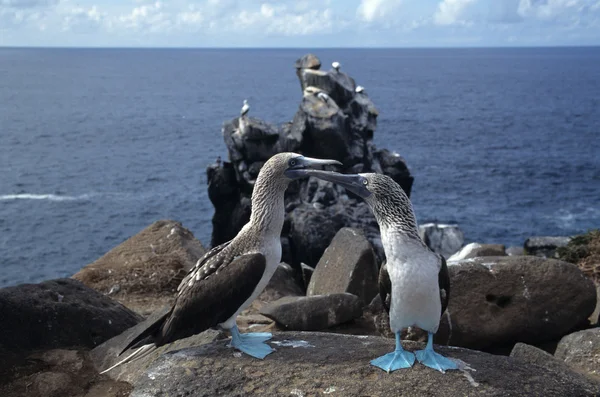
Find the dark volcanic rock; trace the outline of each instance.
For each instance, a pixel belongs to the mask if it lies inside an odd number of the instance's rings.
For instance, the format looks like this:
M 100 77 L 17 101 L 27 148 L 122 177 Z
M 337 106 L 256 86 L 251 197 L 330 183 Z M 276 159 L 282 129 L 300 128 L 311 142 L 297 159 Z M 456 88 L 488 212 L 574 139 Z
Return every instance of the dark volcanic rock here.
M 342 72 L 329 71 L 327 72 L 319 70 L 303 69 L 301 76 L 301 81 L 304 87 L 312 86 L 317 87 L 327 93 L 335 102 L 340 108 L 345 108 L 348 104 L 355 96 L 355 89 L 356 85 L 354 79 Z
M 264 307 L 261 311 L 262 314 L 274 320 L 280 325 L 289 330 L 308 331 L 314 331 L 323 330 L 346 322 L 357 318 L 361 316 L 363 303 L 359 298 L 354 295 L 347 293 L 322 295 L 303 297 L 290 297 L 282 298 Z
M 232 354 L 225 340 L 164 355 L 135 383 L 132 397 L 193 395 L 197 397 L 222 395 L 235 396 L 313 396 L 329 394 L 347 397 L 370 396 L 541 396 L 548 397 L 585 396 L 600 392 L 598 388 L 581 384 L 570 372 L 556 373 L 511 357 L 497 356 L 465 349 L 437 347 L 442 354 L 465 363 L 475 370 L 449 371 L 444 374 L 418 364 L 408 370 L 400 370 L 389 374 L 369 365 L 369 361 L 393 350 L 395 342 L 385 338 L 370 336 L 354 336 L 326 333 L 287 332 L 276 334 L 270 344 L 278 350 L 262 360 Z M 404 347 L 410 350 L 422 349 L 425 345 L 406 341 Z
M 596 381 L 600 382 L 600 328 L 593 328 L 573 333 L 562 338 L 557 347 L 555 353 L 555 357 L 562 361 L 575 370 L 588 376 Z
M 110 293 L 113 298 L 140 313 L 147 314 L 161 306 L 170 303 L 179 283 L 187 272 L 205 252 L 201 243 L 179 222 L 168 220 L 159 220 L 114 248 L 97 260 L 76 273 L 73 278 L 102 293 Z
M 584 376 L 576 372 L 574 372 L 562 361 L 556 358 L 550 354 L 536 347 L 521 343 L 517 343 L 512 350 L 509 357 L 514 357 L 529 363 L 546 369 L 557 374 L 558 375 L 570 373 L 570 377 L 583 388 L 593 390 L 600 387 L 600 383 L 591 381 Z
M 473 258 L 477 257 L 492 256 L 506 256 L 505 246 L 500 244 L 486 244 L 470 243 L 462 248 L 462 249 L 447 259 L 449 261 L 456 261 L 460 260 Z
M 519 342 L 538 344 L 555 340 L 565 335 L 574 329 L 585 324 L 596 303 L 596 293 L 593 283 L 574 265 L 556 260 L 529 256 L 480 257 L 448 264 L 451 283 L 450 302 L 448 308 L 449 316 L 444 316 L 437 337 L 439 341 L 453 345 L 481 349 L 496 346 L 504 346 Z M 451 333 L 448 341 L 447 318 L 451 319 Z
M 278 267 L 264 290 L 256 299 L 262 303 L 273 302 L 285 297 L 292 296 L 304 296 L 304 290 L 296 277 L 295 271 L 287 263 L 281 263 Z
M 131 383 L 137 380 L 150 365 L 159 357 L 166 352 L 192 346 L 196 346 L 212 342 L 217 339 L 226 337 L 222 332 L 214 330 L 208 330 L 198 334 L 194 335 L 157 348 L 135 360 L 111 370 L 105 374 L 114 380 L 125 381 Z M 150 316 L 143 322 L 134 327 L 128 329 L 124 332 L 107 341 L 94 349 L 90 353 L 95 366 L 99 372 L 105 370 L 124 358 L 131 354 L 133 350 L 129 349 L 120 356 L 118 355 L 126 345 L 142 331 L 163 315 L 171 308 L 165 308 L 158 310 Z
M 555 257 L 556 252 L 557 248 L 566 246 L 571 238 L 569 237 L 531 237 L 526 240 L 524 244 L 524 250 L 528 255 L 532 255 L 551 258 Z
M 384 149 L 373 152 L 375 162 L 373 169 L 377 172 L 382 173 L 389 176 L 400 185 L 408 197 L 410 197 L 412 186 L 414 179 L 411 175 L 404 159 L 398 154 L 385 149 Z
M 451 225 L 431 223 L 427 223 L 419 226 L 419 234 L 427 246 L 435 252 L 440 254 L 447 258 L 457 252 L 462 246 L 464 242 L 464 234 L 457 225 Z
M 72 279 L 57 279 L 35 284 L 26 284 L 0 289 L 0 312 L 2 316 L 2 325 L 0 329 L 0 347 L 9 350 L 20 351 L 26 350 L 74 347 L 94 347 L 138 323 L 141 318 L 119 303 L 87 287 L 80 282 Z
M 312 69 L 316 70 L 320 69 L 321 65 L 321 63 L 317 56 L 313 54 L 307 54 L 296 60 L 296 61 L 295 65 L 296 69 Z
M 133 388 L 130 384 L 113 380 L 103 375 L 99 375 L 92 363 L 87 349 L 73 350 L 54 349 L 17 357 L 9 357 L 8 363 L 3 360 L 7 357 L 0 356 L 0 396 L 7 397 L 123 397 L 128 396 Z M 5 363 L 10 366 L 10 373 L 3 373 Z
M 337 234 L 321 258 L 310 281 L 307 291 L 307 296 L 346 292 L 356 295 L 364 302 L 368 303 L 374 298 L 378 291 L 378 270 L 375 255 L 368 241 L 360 230 L 348 228 L 342 228 Z

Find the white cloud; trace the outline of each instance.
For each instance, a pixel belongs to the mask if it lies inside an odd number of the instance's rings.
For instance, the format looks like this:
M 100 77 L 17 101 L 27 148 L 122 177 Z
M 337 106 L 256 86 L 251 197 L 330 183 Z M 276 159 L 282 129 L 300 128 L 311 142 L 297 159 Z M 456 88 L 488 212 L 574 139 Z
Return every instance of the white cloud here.
M 568 13 L 573 11 L 580 12 L 588 5 L 589 1 L 575 0 L 521 0 L 518 9 L 519 14 L 524 17 L 533 17 L 541 19 L 549 19 L 554 18 L 566 12 Z
M 331 32 L 333 27 L 332 14 L 331 10 L 328 8 L 321 9 L 318 7 L 310 9 L 305 7 L 298 9 L 289 7 L 285 5 L 274 5 L 267 3 L 263 3 L 258 10 L 243 10 L 233 17 L 230 23 L 233 28 L 237 30 L 244 30 L 261 29 L 270 35 L 295 36 L 301 36 L 314 34 Z
M 358 17 L 363 20 L 369 22 L 373 22 L 379 20 L 391 18 L 400 8 L 403 2 L 402 0 L 362 0 L 357 10 Z
M 133 8 L 130 13 L 120 15 L 117 20 L 119 27 L 122 27 L 136 31 L 141 31 L 153 33 L 166 32 L 172 28 L 173 22 L 167 13 L 163 11 L 163 5 L 159 0 L 151 4 L 147 4 Z
M 444 25 L 465 24 L 469 22 L 464 18 L 464 14 L 467 7 L 474 3 L 477 0 L 444 0 L 439 3 L 438 8 L 434 16 L 434 22 L 438 25 Z
M 96 5 L 94 5 L 88 9 L 77 7 L 67 11 L 63 18 L 63 23 L 62 27 L 64 31 L 90 31 L 98 29 L 102 24 L 106 18 L 106 14 L 99 11 Z M 44 23 L 44 29 L 47 27 Z

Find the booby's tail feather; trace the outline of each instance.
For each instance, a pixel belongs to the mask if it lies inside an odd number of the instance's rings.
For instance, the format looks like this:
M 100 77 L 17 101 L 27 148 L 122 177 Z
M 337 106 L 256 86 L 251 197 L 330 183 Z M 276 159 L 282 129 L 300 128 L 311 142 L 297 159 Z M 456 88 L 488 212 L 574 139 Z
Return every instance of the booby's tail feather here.
M 160 332 L 165 322 L 171 314 L 172 310 L 166 313 L 160 317 L 132 340 L 128 345 L 123 348 L 119 355 L 123 354 L 128 349 L 142 346 L 150 344 L 156 343 L 157 336 Z
M 148 344 L 142 346 L 133 352 L 133 353 L 104 371 L 100 372 L 101 375 L 121 365 L 125 364 L 134 360 L 140 358 L 145 354 L 153 350 L 157 347 L 153 344 Z

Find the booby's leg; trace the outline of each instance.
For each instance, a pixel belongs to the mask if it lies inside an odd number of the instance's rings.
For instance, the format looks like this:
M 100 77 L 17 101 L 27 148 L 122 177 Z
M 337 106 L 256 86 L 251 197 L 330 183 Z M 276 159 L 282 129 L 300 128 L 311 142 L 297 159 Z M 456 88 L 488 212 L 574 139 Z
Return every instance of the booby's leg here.
M 417 351 L 415 353 L 418 361 L 424 365 L 437 370 L 443 373 L 446 371 L 444 370 L 459 369 L 456 363 L 450 359 L 443 356 L 433 350 L 433 333 L 429 332 L 427 345 L 425 349 Z
M 272 333 L 249 333 L 241 334 L 238 329 L 237 325 L 235 325 L 230 329 L 232 338 L 230 346 L 235 348 L 255 358 L 264 359 L 266 356 L 274 351 L 269 345 L 264 342 L 272 338 Z
M 410 352 L 406 351 L 402 348 L 400 337 L 400 332 L 396 332 L 396 346 L 395 351 L 375 359 L 370 362 L 371 364 L 384 370 L 388 372 L 388 373 L 402 368 L 410 368 L 414 364 L 415 358 L 414 354 Z

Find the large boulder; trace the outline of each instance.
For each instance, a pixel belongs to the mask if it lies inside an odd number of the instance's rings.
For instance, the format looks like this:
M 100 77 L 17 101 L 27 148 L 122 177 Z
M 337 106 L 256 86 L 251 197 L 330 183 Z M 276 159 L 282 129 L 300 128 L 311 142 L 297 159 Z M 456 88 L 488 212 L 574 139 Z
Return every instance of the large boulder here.
M 205 252 L 204 246 L 179 222 L 168 220 L 159 220 L 111 250 L 96 261 L 77 272 L 73 277 L 89 287 L 112 297 L 132 309 L 146 315 L 163 305 L 172 302 L 176 290 L 180 282 L 188 271 Z
M 600 383 L 598 383 L 593 379 L 589 379 L 577 372 L 567 366 L 564 361 L 558 359 L 545 351 L 534 346 L 521 343 L 517 343 L 513 348 L 510 354 L 510 357 L 514 357 L 531 364 L 544 368 L 557 374 L 558 375 L 571 372 L 572 379 L 582 386 L 591 389 L 600 387 Z
M 573 333 L 563 337 L 560 341 L 555 352 L 555 357 L 562 361 L 575 370 L 588 376 L 596 381 L 600 382 L 600 328 L 593 328 Z
M 137 380 L 155 360 L 163 354 L 167 352 L 192 346 L 197 346 L 215 341 L 226 337 L 222 332 L 210 329 L 201 333 L 168 344 L 152 350 L 151 351 L 128 363 L 118 366 L 105 374 L 112 379 L 132 383 Z M 109 368 L 132 353 L 133 349 L 128 350 L 119 356 L 123 348 L 140 333 L 168 311 L 170 309 L 165 307 L 152 313 L 146 320 L 116 336 L 108 340 L 104 343 L 93 349 L 90 353 L 91 358 L 97 371 L 101 372 Z
M 337 294 L 322 295 L 303 297 L 288 297 L 282 298 L 262 308 L 261 313 L 277 322 L 277 324 L 288 330 L 309 331 L 314 331 L 323 330 L 349 321 L 360 317 L 362 313 L 363 302 L 357 296 L 347 293 L 339 293 Z
M 478 257 L 491 256 L 503 256 L 507 255 L 505 250 L 505 246 L 500 244 L 488 244 L 470 243 L 465 246 L 453 255 L 448 258 L 448 261 L 456 261 Z
M 77 347 L 92 348 L 135 325 L 140 321 L 140 317 L 119 303 L 87 287 L 80 282 L 72 279 L 57 279 L 35 284 L 26 284 L 0 289 L 0 313 L 2 313 L 2 325 L 0 329 L 0 348 L 15 351 L 25 351 L 43 349 Z
M 526 254 L 544 257 L 552 258 L 556 257 L 556 252 L 557 248 L 566 246 L 569 242 L 571 238 L 562 236 L 557 237 L 551 236 L 552 237 L 544 236 L 537 236 L 535 237 L 531 237 L 526 240 L 524 244 L 524 250 Z
M 360 230 L 348 228 L 342 228 L 338 232 L 318 263 L 312 276 L 307 291 L 308 296 L 347 292 L 358 296 L 363 302 L 368 303 L 374 298 L 378 291 L 378 269 L 375 255 L 368 241 Z
M 186 349 L 164 355 L 147 370 L 146 374 L 135 382 L 132 397 L 169 395 L 176 396 L 193 395 L 198 397 L 219 395 L 244 396 L 307 396 L 329 394 L 348 397 L 405 395 L 410 396 L 519 396 L 523 394 L 549 397 L 584 396 L 600 392 L 600 388 L 584 383 L 570 371 L 557 373 L 540 366 L 530 364 L 515 358 L 492 355 L 467 349 L 436 347 L 439 352 L 457 361 L 462 370 L 441 373 L 416 363 L 411 369 L 397 371 L 389 374 L 368 364 L 369 360 L 394 350 L 394 341 L 385 338 L 370 336 L 354 336 L 328 333 L 287 332 L 275 334 L 269 344 L 278 350 L 261 361 L 242 354 L 233 354 L 226 341 L 219 341 L 199 347 Z M 424 344 L 404 341 L 404 347 L 410 350 L 422 349 Z
M 481 257 L 448 263 L 451 287 L 448 315 L 443 316 L 440 331 L 436 336 L 438 341 L 452 345 L 481 349 L 509 345 L 519 342 L 538 344 L 557 340 L 571 331 L 585 325 L 588 317 L 596 305 L 596 293 L 593 283 L 573 264 L 552 259 L 546 259 L 532 256 Z
M 464 235 L 460 228 L 456 225 L 441 224 L 433 223 L 428 223 L 419 226 L 419 234 L 421 238 L 429 248 L 447 258 L 454 254 L 463 246 L 464 240 Z
M 133 388 L 131 384 L 125 382 L 115 381 L 105 376 L 98 374 L 91 361 L 88 350 L 82 349 L 75 350 L 53 349 L 52 350 L 40 351 L 17 357 L 10 357 L 2 356 L 0 360 L 0 396 L 5 397 L 61 397 L 65 396 L 74 397 L 123 397 L 128 396 Z

